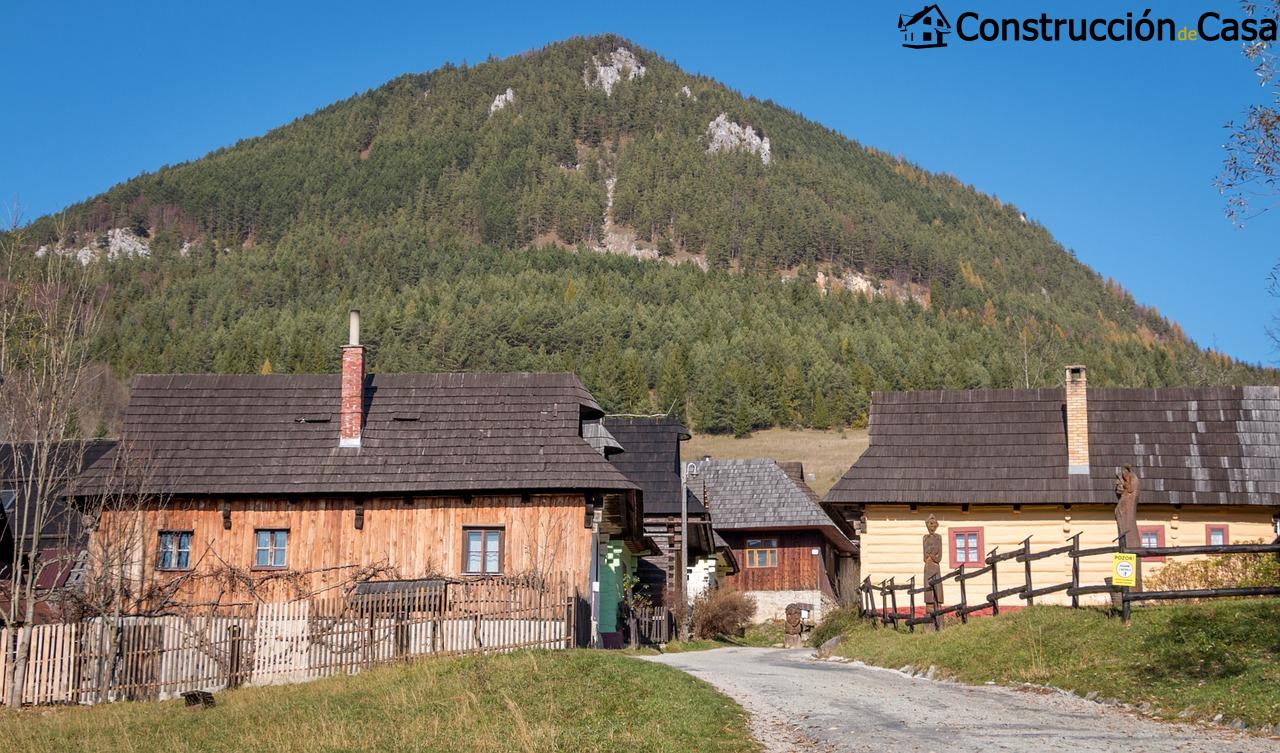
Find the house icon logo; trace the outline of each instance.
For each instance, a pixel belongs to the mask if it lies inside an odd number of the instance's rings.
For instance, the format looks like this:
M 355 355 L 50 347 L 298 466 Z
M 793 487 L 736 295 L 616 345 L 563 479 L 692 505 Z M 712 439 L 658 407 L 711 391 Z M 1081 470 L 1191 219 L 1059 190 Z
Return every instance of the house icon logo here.
M 937 4 L 929 4 L 913 15 L 899 14 L 898 29 L 903 35 L 902 47 L 914 49 L 924 49 L 948 46 L 944 37 L 952 31 L 952 26 Z

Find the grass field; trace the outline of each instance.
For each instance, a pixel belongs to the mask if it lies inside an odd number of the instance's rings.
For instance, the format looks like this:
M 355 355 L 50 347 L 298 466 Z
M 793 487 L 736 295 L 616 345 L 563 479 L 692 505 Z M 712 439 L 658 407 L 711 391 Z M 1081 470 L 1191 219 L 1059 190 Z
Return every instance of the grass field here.
M 747 438 L 737 439 L 729 435 L 696 434 L 681 446 L 684 460 L 697 460 L 708 454 L 717 459 L 771 458 L 782 461 L 800 461 L 804 463 L 807 483 L 821 496 L 825 494 L 867 448 L 867 432 L 863 429 L 850 429 L 839 431 L 770 429 L 756 432 Z
M 587 651 L 561 651 L 431 660 L 297 685 L 236 690 L 217 694 L 216 708 L 188 711 L 180 701 L 123 703 L 87 708 L 36 709 L 0 712 L 0 748 L 28 753 L 126 750 L 138 753 L 188 751 L 243 753 L 247 751 L 570 751 L 683 752 L 693 750 L 723 753 L 757 751 L 741 707 L 706 684 L 674 669 L 614 653 Z
M 841 631 L 845 637 L 835 653 L 876 665 L 897 668 L 910 664 L 920 668 L 936 665 L 942 673 L 976 685 L 990 680 L 1002 684 L 1035 683 L 1067 689 L 1083 695 L 1090 692 L 1136 705 L 1150 703 L 1154 714 L 1170 718 L 1210 719 L 1221 713 L 1225 722 L 1241 719 L 1251 726 L 1280 724 L 1280 600 L 1234 600 L 1217 602 L 1136 609 L 1129 627 L 1097 610 L 1044 606 L 972 620 L 966 625 L 949 625 L 939 632 L 911 634 L 873 627 L 844 612 L 820 627 L 813 639 L 820 642 Z

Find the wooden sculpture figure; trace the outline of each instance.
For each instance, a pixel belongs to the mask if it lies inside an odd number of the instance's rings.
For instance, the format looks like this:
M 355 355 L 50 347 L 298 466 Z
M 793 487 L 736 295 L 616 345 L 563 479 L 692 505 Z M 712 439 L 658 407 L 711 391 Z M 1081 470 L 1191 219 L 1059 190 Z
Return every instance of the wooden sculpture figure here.
M 1131 466 L 1126 464 L 1123 469 L 1117 470 L 1114 485 L 1114 490 L 1118 500 L 1115 511 L 1118 535 L 1124 535 L 1125 546 L 1128 549 L 1141 548 L 1142 542 L 1138 526 L 1138 509 L 1139 481 Z M 1140 591 L 1142 587 L 1141 559 L 1139 559 L 1136 574 L 1136 585 L 1133 590 Z
M 803 648 L 803 624 L 800 604 L 792 603 L 787 606 L 785 611 L 784 634 L 784 648 Z
M 940 564 L 942 557 L 942 538 L 937 532 L 938 522 L 935 516 L 931 514 L 926 521 L 928 532 L 923 538 L 923 563 L 924 585 L 928 586 L 930 578 L 939 577 L 941 573 Z M 943 603 L 942 584 L 938 583 L 932 589 L 924 591 L 924 600 L 927 605 L 937 605 Z

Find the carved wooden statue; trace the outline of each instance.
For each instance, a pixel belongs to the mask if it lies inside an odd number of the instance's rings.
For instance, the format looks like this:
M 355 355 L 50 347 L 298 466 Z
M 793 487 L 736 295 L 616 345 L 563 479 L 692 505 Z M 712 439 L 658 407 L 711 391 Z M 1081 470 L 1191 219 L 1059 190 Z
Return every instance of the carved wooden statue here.
M 1138 525 L 1138 510 L 1139 480 L 1130 465 L 1125 465 L 1123 469 L 1117 470 L 1114 485 L 1114 490 L 1118 500 L 1115 511 L 1118 535 L 1124 535 L 1126 549 L 1140 548 L 1142 543 Z M 1136 575 L 1137 584 L 1133 590 L 1142 590 L 1141 560 L 1139 559 Z
M 803 632 L 802 611 L 799 604 L 793 603 L 787 606 L 785 611 L 784 634 L 784 648 L 803 648 Z
M 923 585 L 927 586 L 931 578 L 938 577 L 942 574 L 940 566 L 943 554 L 942 536 L 937 533 L 938 522 L 935 516 L 931 514 L 926 521 L 926 526 L 929 532 L 923 538 L 923 569 L 924 581 Z M 927 605 L 943 604 L 942 584 L 938 583 L 932 589 L 924 592 L 924 600 Z

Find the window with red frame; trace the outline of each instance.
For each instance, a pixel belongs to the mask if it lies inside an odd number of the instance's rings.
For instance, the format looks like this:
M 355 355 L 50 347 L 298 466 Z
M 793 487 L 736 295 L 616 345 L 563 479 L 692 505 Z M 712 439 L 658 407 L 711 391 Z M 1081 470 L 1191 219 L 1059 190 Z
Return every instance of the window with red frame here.
M 983 562 L 983 528 L 950 528 L 947 533 L 951 551 L 951 567 L 955 568 L 961 565 L 972 566 L 981 566 Z
M 1208 525 L 1206 528 L 1206 545 L 1217 546 L 1226 545 L 1230 543 L 1229 530 L 1228 525 Z
M 1165 537 L 1164 526 L 1139 526 L 1140 542 L 1140 547 L 1145 548 L 1161 547 L 1165 546 Z M 1163 556 L 1148 556 L 1141 559 L 1146 562 L 1163 562 L 1167 559 Z

